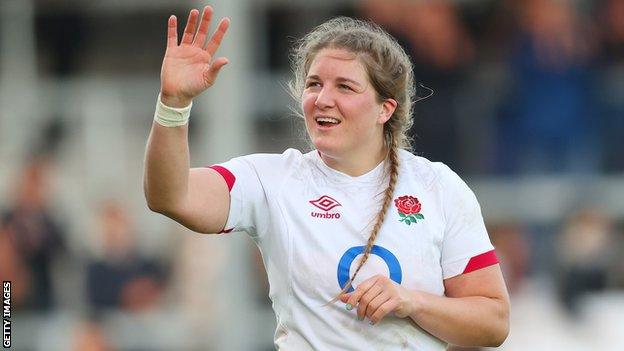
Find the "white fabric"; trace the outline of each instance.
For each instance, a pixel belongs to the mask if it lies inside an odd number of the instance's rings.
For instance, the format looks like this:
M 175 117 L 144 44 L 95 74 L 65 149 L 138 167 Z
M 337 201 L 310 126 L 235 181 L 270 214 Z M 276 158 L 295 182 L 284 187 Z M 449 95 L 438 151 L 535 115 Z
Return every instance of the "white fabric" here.
M 154 116 L 154 120 L 159 124 L 166 127 L 176 127 L 184 125 L 188 123 L 190 117 L 190 113 L 193 103 L 191 102 L 188 106 L 181 108 L 176 108 L 168 106 L 163 103 L 161 99 L 161 94 L 159 94 L 157 100 L 157 104 Z
M 276 347 L 281 350 L 445 350 L 446 343 L 420 329 L 411 319 L 388 316 L 374 326 L 357 319 L 355 310 L 347 311 L 341 301 L 325 306 L 340 290 L 338 264 L 346 251 L 357 252 L 354 248 L 366 244 L 388 182 L 387 160 L 363 176 L 353 177 L 329 168 L 315 151 L 306 154 L 290 149 L 281 154 L 254 154 L 233 159 L 221 165 L 233 173 L 236 178 L 231 194 L 231 206 L 225 230 L 245 231 L 254 239 L 262 253 L 270 284 L 270 294 L 278 324 L 275 336 Z M 462 273 L 470 258 L 493 249 L 488 237 L 476 198 L 466 184 L 443 163 L 434 163 L 401 150 L 399 176 L 393 199 L 406 195 L 416 197 L 422 205 L 420 213 L 425 217 L 409 225 L 403 223 L 394 202 L 390 207 L 375 245 L 391 252 L 398 261 L 399 267 L 390 268 L 388 255 L 373 254 L 355 279 L 354 286 L 376 274 L 395 275 L 400 271 L 402 285 L 409 289 L 416 289 L 439 295 L 445 294 L 442 280 Z M 326 195 L 341 204 L 325 212 L 311 203 Z M 350 263 L 351 276 L 361 255 Z M 326 208 L 334 202 L 328 199 L 322 207 Z

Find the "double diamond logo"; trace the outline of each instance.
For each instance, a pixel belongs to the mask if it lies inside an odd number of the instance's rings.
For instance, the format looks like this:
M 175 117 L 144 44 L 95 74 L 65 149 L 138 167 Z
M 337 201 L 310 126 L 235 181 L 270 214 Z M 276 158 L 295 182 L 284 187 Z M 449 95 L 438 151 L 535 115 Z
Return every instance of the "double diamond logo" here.
M 338 201 L 327 195 L 324 195 L 319 198 L 315 200 L 310 200 L 309 202 L 316 207 L 324 211 L 323 213 L 315 212 L 311 212 L 311 216 L 316 218 L 333 219 L 338 219 L 341 217 L 340 213 L 329 213 L 327 212 L 339 206 L 342 206 Z
M 336 207 L 341 206 L 341 204 L 336 200 L 329 196 L 325 195 L 323 195 L 318 199 L 309 201 L 311 204 L 320 209 L 324 211 L 328 211 Z

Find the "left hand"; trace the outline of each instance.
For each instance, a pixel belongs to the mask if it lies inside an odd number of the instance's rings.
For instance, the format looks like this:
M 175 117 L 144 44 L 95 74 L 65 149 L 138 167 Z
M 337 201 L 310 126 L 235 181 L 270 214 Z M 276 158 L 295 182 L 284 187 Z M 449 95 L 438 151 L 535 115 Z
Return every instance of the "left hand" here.
M 359 284 L 353 292 L 343 294 L 339 297 L 341 301 L 354 307 L 357 306 L 357 314 L 360 319 L 367 317 L 373 323 L 377 323 L 383 319 L 386 315 L 392 312 L 399 318 L 404 318 L 412 314 L 414 307 L 414 300 L 412 292 L 383 275 L 376 275 Z

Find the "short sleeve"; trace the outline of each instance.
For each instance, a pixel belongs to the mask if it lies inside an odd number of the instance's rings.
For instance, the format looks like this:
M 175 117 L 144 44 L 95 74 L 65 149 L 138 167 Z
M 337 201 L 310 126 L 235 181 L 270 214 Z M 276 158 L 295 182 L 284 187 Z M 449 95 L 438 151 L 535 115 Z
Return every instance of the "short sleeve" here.
M 227 221 L 222 233 L 243 231 L 252 236 L 260 235 L 263 228 L 266 228 L 271 218 L 269 203 L 280 187 L 284 173 L 298 151 L 290 149 L 282 154 L 255 154 L 234 158 L 226 162 L 210 166 L 209 167 L 218 172 L 224 179 L 230 191 L 230 208 Z
M 474 193 L 462 179 L 445 165 L 441 165 L 439 177 L 442 195 L 442 202 L 445 220 L 445 231 L 442 245 L 441 262 L 444 279 L 486 267 L 498 263 L 494 249 L 490 241 L 484 222 L 480 206 Z

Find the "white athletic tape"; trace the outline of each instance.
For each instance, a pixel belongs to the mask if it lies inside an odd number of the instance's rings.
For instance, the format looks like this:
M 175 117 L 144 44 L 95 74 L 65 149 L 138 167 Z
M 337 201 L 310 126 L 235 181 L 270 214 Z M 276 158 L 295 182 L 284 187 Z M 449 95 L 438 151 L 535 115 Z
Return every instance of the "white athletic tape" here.
M 154 120 L 159 124 L 166 127 L 176 127 L 181 126 L 187 124 L 190 116 L 190 112 L 192 105 L 192 101 L 188 106 L 181 108 L 176 108 L 168 106 L 162 103 L 160 93 L 158 96 L 156 110 L 154 116 Z

